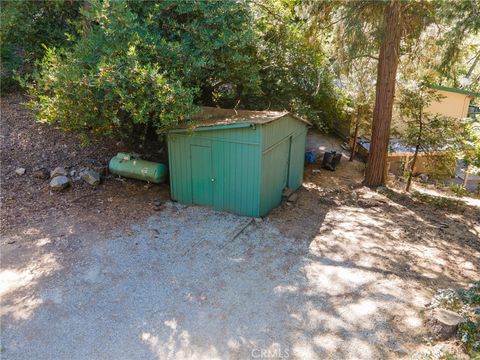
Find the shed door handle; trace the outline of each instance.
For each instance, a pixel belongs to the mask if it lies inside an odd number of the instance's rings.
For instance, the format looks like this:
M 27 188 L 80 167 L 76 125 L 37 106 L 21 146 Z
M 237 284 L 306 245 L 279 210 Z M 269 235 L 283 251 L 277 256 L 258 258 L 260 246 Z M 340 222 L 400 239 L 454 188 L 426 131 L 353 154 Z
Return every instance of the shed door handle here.
M 213 178 L 210 180 L 213 182 L 216 180 Z

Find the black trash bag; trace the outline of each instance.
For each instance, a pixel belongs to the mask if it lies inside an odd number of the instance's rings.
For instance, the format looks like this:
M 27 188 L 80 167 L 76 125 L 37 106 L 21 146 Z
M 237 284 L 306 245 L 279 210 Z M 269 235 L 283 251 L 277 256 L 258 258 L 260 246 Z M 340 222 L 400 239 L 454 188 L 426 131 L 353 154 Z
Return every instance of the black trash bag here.
M 330 152 L 326 152 L 324 155 L 322 162 L 322 168 L 332 171 L 335 171 L 336 167 L 340 162 L 342 155 L 341 153 L 337 154 L 334 150 Z

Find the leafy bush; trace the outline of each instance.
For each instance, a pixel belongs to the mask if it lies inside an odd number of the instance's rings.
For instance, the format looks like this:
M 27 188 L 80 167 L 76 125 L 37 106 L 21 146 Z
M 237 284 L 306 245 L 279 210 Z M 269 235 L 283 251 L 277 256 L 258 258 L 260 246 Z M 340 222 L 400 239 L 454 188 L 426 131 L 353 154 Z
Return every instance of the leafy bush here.
M 43 46 L 43 59 L 36 62 L 35 70 L 26 83 L 32 99 L 30 106 L 40 121 L 57 124 L 64 129 L 82 132 L 87 140 L 90 132 L 109 135 L 122 134 L 133 138 L 142 137 L 154 130 L 158 133 L 189 119 L 198 109 L 197 105 L 247 108 L 255 110 L 289 110 L 306 117 L 319 127 L 326 128 L 340 113 L 339 97 L 334 88 L 327 61 L 320 48 L 309 45 L 307 34 L 295 17 L 293 7 L 280 1 L 272 0 L 265 4 L 279 11 L 285 22 L 272 19 L 263 7 L 253 3 L 238 1 L 172 1 L 154 2 L 90 0 L 88 8 L 82 7 L 79 19 L 73 17 L 74 33 L 68 46 Z
M 271 0 L 263 2 L 263 7 L 253 7 L 256 15 L 255 30 L 257 37 L 257 61 L 259 65 L 259 82 L 260 92 L 248 94 L 242 98 L 242 103 L 251 108 L 281 110 L 286 109 L 306 118 L 319 128 L 326 130 L 332 127 L 334 122 L 343 116 L 341 109 L 345 106 L 343 99 L 333 84 L 333 72 L 330 67 L 328 59 L 318 42 L 310 41 L 310 34 L 307 33 L 305 23 L 300 20 L 294 7 L 285 2 Z
M 450 185 L 450 189 L 456 196 L 461 197 L 466 196 L 468 193 L 467 189 L 461 184 L 453 183 L 451 184 Z
M 237 61 L 236 71 L 247 71 L 238 64 L 242 60 L 240 51 L 229 49 L 230 42 L 237 42 L 229 33 L 238 33 L 236 21 L 227 22 L 228 11 L 233 12 L 233 3 L 180 3 L 173 5 L 168 2 L 146 4 L 141 10 L 146 13 L 141 19 L 125 2 L 92 3 L 91 11 L 85 13 L 85 20 L 89 27 L 71 49 L 48 49 L 29 89 L 34 98 L 30 105 L 41 121 L 58 124 L 68 130 L 111 134 L 118 133 L 139 135 L 151 127 L 159 131 L 185 120 L 195 112 L 194 100 L 201 95 L 203 88 L 211 86 L 208 82 L 230 80 L 240 75 L 234 71 L 227 73 L 214 67 L 224 67 Z M 215 42 L 204 34 L 199 35 L 203 42 L 195 40 L 195 34 L 209 29 L 216 24 L 227 34 Z M 179 22 L 184 18 L 189 19 L 188 27 Z
M 18 88 L 18 84 L 15 74 L 25 75 L 31 72 L 35 61 L 42 58 L 45 52 L 45 46 L 58 46 L 65 47 L 69 45 L 69 37 L 77 33 L 78 22 L 80 18 L 81 1 L 41 0 L 33 1 L 1 0 L 0 25 L 1 71 L 1 87 L 2 93 Z

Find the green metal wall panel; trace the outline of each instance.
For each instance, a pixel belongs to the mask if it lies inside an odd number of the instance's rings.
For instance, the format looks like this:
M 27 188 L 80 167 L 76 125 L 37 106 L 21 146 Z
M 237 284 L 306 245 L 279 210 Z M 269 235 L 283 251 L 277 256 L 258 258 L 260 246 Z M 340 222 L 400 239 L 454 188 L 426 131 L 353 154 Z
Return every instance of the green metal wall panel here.
M 218 142 L 213 142 L 213 165 L 215 182 L 214 183 L 214 200 L 213 207 L 217 210 L 233 212 L 241 215 L 254 216 L 258 216 L 259 210 L 259 185 L 260 173 L 259 169 L 260 149 L 259 145 L 245 144 L 240 144 L 228 142 Z
M 219 141 L 223 141 L 241 143 L 245 143 L 258 144 L 259 142 L 260 132 L 258 131 L 256 126 L 249 126 L 251 127 L 234 128 L 228 128 L 218 129 L 218 127 L 212 127 L 212 130 L 208 130 L 208 128 L 202 128 L 202 131 L 188 130 L 181 132 L 174 132 L 170 133 L 170 136 L 187 136 L 196 139 L 200 138 L 214 140 Z
M 213 185 L 214 180 L 213 176 L 212 157 L 212 148 L 209 146 L 205 146 L 191 145 L 190 151 L 192 182 L 192 203 L 199 205 L 211 205 L 213 201 Z
M 248 127 L 216 128 L 199 131 L 177 131 L 169 133 L 168 140 L 171 193 L 173 199 L 186 204 L 208 205 L 218 210 L 231 212 L 248 216 L 263 216 L 280 203 L 283 189 L 286 185 L 294 189 L 301 185 L 303 174 L 303 165 L 306 130 L 305 124 L 287 116 L 270 123 Z M 211 175 L 210 183 L 206 182 Z
M 293 190 L 297 189 L 302 185 L 303 179 L 304 166 L 305 152 L 305 146 L 307 129 L 305 128 L 299 132 L 297 132 L 295 136 L 292 136 L 290 151 L 289 168 L 289 172 L 288 187 Z
M 264 151 L 285 138 L 293 134 L 306 128 L 306 124 L 287 115 L 277 120 L 263 125 L 263 145 L 262 147 Z
M 288 169 L 290 146 L 290 138 L 287 137 L 264 152 L 263 157 L 261 183 L 260 215 L 262 216 L 266 214 L 273 208 L 280 204 L 283 190 L 286 187 L 288 178 Z
M 259 145 L 260 130 L 253 128 L 238 128 L 197 132 L 171 133 L 168 137 L 170 176 L 172 199 L 188 204 L 208 205 L 217 210 L 228 211 L 247 216 L 258 216 L 259 212 L 260 164 L 261 153 Z M 210 189 L 199 177 L 207 177 L 208 168 L 211 168 L 211 180 L 212 197 L 210 203 L 205 199 L 206 195 L 199 201 L 195 193 L 202 190 L 206 191 Z M 192 148 L 199 150 L 198 146 L 211 148 L 211 164 L 208 164 L 209 157 L 205 155 L 194 154 Z M 196 172 L 191 171 L 196 168 Z
M 273 208 L 279 205 L 281 201 L 281 195 L 284 187 L 288 185 L 291 189 L 295 190 L 302 184 L 304 167 L 304 156 L 307 128 L 305 124 L 290 117 L 286 116 L 278 120 L 263 126 L 262 131 L 262 146 L 263 152 L 261 162 L 261 184 L 260 207 L 260 215 L 264 216 Z M 288 143 L 288 160 L 286 166 L 284 160 L 285 148 Z M 286 170 L 288 177 L 287 183 L 284 180 L 283 175 Z

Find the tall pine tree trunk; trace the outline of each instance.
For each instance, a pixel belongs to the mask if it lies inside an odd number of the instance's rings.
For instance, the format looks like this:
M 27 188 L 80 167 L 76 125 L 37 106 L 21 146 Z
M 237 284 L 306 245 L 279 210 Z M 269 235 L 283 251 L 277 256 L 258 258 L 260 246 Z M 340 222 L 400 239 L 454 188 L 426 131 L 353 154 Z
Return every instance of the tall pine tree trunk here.
M 386 9 L 384 15 L 384 33 L 379 55 L 377 74 L 376 93 L 375 105 L 373 117 L 371 140 L 364 184 L 372 187 L 384 185 L 386 176 L 385 171 L 388 152 L 388 147 L 394 97 L 396 76 L 399 57 L 399 50 L 402 32 L 400 11 L 401 7 L 399 0 L 393 0 Z

